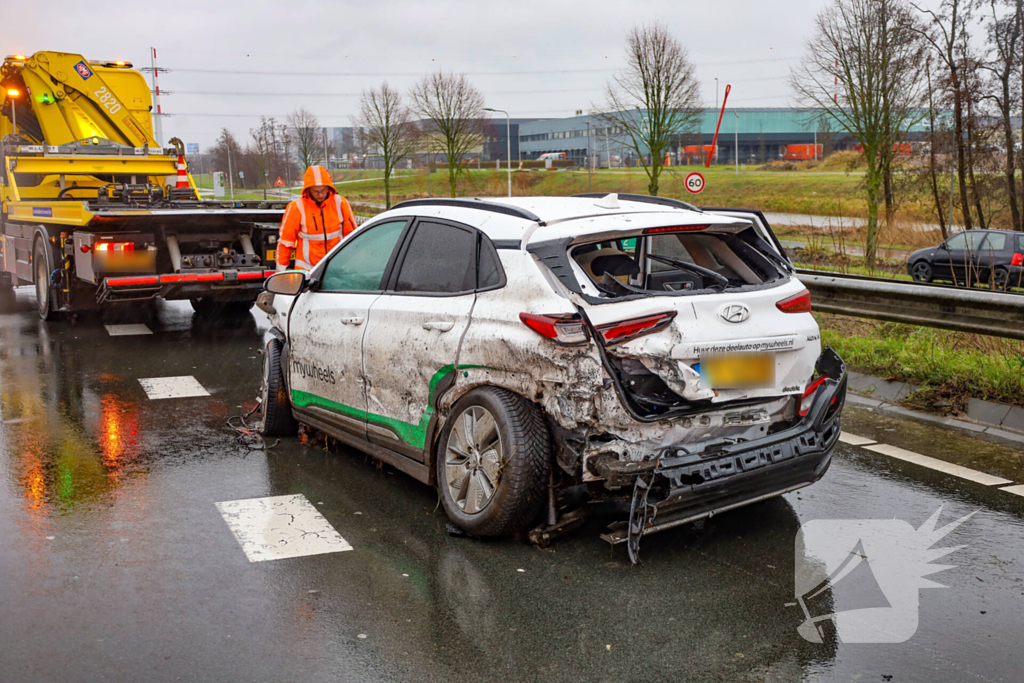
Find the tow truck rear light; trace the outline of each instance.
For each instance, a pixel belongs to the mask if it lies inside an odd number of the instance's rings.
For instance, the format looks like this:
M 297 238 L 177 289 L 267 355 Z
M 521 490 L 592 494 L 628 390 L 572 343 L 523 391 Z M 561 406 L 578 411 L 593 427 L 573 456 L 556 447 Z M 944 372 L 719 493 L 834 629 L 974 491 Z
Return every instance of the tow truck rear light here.
M 528 327 L 542 336 L 553 340 L 562 345 L 576 345 L 585 344 L 589 341 L 589 337 L 581 319 L 572 316 L 556 315 L 538 315 L 522 312 L 519 317 L 521 321 Z
M 810 313 L 812 310 L 810 292 L 806 289 L 799 293 L 777 302 L 776 307 L 781 311 L 785 313 Z
M 601 326 L 598 327 L 606 344 L 615 344 L 625 342 L 661 329 L 670 323 L 677 313 L 673 311 Z
M 709 225 L 691 225 L 689 226 L 676 226 L 649 228 L 644 230 L 642 234 L 655 234 L 686 231 L 695 231 L 704 230 L 710 227 Z
M 1024 265 L 1024 254 L 1020 253 L 1014 253 L 1011 262 L 1011 266 L 1020 266 Z
M 135 247 L 134 242 L 101 242 L 93 245 L 94 251 L 101 252 L 117 252 L 134 251 Z

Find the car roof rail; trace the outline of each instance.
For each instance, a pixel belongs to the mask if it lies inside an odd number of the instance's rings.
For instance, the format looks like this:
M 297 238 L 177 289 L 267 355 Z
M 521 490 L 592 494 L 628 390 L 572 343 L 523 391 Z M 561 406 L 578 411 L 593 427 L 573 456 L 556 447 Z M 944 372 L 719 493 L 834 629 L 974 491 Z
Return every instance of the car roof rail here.
M 487 201 L 477 198 L 421 198 L 404 201 L 391 207 L 391 210 L 416 206 L 448 206 L 481 210 L 522 218 L 531 221 L 544 225 L 544 221 L 537 215 L 525 209 L 500 203 Z
M 684 201 L 668 198 L 647 195 L 643 195 L 624 193 L 618 193 L 617 197 L 621 200 L 653 204 L 688 210 L 703 213 L 700 208 Z M 610 193 L 583 193 L 574 195 L 572 197 L 585 198 L 603 198 Z

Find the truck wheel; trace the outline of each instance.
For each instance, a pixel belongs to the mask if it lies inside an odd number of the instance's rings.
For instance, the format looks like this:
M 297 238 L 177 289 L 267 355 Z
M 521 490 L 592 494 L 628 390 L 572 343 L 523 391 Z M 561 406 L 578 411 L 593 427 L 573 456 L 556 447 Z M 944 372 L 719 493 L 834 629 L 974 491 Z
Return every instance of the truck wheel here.
M 35 274 L 35 284 L 37 304 L 37 311 L 41 319 L 49 322 L 57 318 L 52 299 L 53 289 L 50 284 L 50 275 L 52 267 L 45 242 L 38 238 L 35 243 L 33 259 Z
M 549 434 L 539 407 L 517 395 L 496 387 L 480 387 L 469 392 L 456 403 L 440 435 L 435 462 L 437 481 L 445 511 L 455 525 L 472 536 L 505 536 L 526 529 L 544 508 L 550 465 L 551 447 Z
M 298 431 L 298 424 L 292 414 L 290 402 L 284 380 L 281 365 L 282 342 L 275 338 L 268 343 L 264 350 L 263 378 L 261 389 L 261 402 L 262 414 L 259 427 L 261 433 L 268 436 L 292 436 Z
M 192 298 L 190 301 L 193 309 L 198 315 L 203 316 L 241 317 L 247 314 L 254 304 L 254 301 L 220 301 L 212 299 L 208 297 Z

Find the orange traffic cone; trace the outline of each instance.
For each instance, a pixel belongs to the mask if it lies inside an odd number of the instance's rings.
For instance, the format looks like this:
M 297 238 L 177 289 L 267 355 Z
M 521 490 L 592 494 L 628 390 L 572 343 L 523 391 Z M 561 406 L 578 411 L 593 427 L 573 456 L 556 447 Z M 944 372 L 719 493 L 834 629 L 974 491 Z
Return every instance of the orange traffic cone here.
M 190 186 L 186 168 L 186 163 L 183 155 L 179 155 L 176 166 L 177 168 L 177 177 L 175 189 L 189 188 Z

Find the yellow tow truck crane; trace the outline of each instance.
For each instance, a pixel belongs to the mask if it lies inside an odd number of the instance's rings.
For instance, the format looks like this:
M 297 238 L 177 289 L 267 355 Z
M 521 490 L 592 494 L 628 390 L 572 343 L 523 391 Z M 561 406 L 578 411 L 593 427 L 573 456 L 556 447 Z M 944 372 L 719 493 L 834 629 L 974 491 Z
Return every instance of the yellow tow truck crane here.
M 117 302 L 188 298 L 200 315 L 247 311 L 274 268 L 272 250 L 287 201 L 215 201 L 201 198 L 190 174 L 178 166 L 184 163 L 184 144 L 173 137 L 166 148 L 153 138 L 151 94 L 144 77 L 127 62 L 87 60 L 79 54 L 45 51 L 30 56 L 8 55 L 0 68 L 0 294 L 10 297 L 13 286 L 35 284 L 39 316 L 48 320 L 63 314 L 77 314 Z

